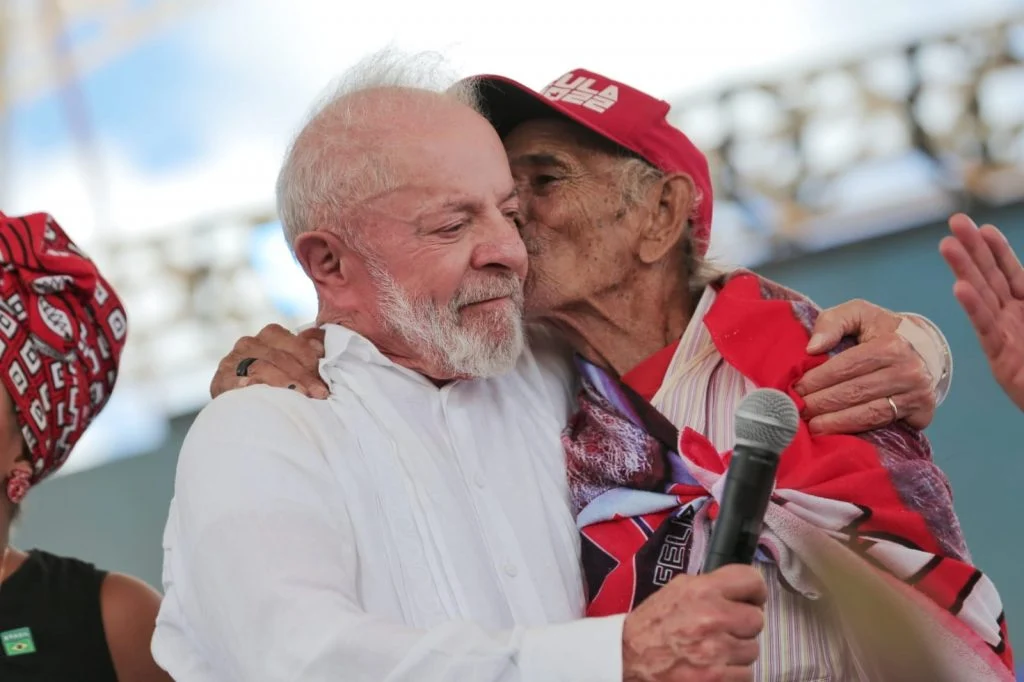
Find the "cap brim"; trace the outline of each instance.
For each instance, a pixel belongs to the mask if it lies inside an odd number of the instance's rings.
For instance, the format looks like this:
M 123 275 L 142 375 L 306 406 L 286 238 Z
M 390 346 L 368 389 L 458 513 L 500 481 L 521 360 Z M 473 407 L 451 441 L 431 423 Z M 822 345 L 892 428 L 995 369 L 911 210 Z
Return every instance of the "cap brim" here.
M 483 75 L 471 78 L 477 85 L 479 96 L 486 116 L 498 133 L 503 138 L 517 126 L 527 120 L 550 117 L 554 115 L 565 115 L 565 113 L 531 89 L 513 80 L 498 75 Z
M 615 136 L 602 129 L 559 102 L 551 100 L 522 84 L 502 76 L 492 75 L 482 75 L 471 78 L 478 86 L 479 96 L 486 116 L 502 139 L 516 127 L 526 121 L 541 118 L 564 117 L 580 125 L 626 150 L 638 153 Z

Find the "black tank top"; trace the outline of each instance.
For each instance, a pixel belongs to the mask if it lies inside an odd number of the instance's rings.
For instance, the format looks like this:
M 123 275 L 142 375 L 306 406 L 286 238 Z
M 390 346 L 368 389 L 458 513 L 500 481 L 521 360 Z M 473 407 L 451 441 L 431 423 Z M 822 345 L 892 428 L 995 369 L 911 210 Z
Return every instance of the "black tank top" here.
M 0 591 L 0 682 L 118 682 L 102 624 L 100 589 L 106 573 L 85 562 L 32 550 L 23 564 L 5 580 Z

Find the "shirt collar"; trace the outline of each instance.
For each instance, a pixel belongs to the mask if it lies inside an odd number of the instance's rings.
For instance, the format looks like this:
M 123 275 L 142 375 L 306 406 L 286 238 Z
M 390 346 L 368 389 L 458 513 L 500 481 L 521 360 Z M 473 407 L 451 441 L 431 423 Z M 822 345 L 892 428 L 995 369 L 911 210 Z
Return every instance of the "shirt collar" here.
M 340 366 L 345 363 L 353 361 L 393 369 L 430 387 L 437 387 L 426 376 L 395 363 L 387 357 L 368 339 L 357 332 L 338 324 L 321 324 L 325 334 L 324 342 L 325 354 L 320 364 L 321 374 L 326 370 Z
M 687 362 L 697 356 L 706 344 L 713 342 L 710 335 L 702 322 L 716 300 L 717 294 L 714 287 L 709 285 L 705 287 L 700 299 L 680 340 L 677 361 Z
M 333 366 L 343 359 L 354 359 L 372 364 L 392 367 L 398 366 L 381 353 L 377 347 L 367 338 L 352 330 L 338 324 L 326 324 L 321 326 L 325 333 L 324 343 L 325 351 L 322 366 Z

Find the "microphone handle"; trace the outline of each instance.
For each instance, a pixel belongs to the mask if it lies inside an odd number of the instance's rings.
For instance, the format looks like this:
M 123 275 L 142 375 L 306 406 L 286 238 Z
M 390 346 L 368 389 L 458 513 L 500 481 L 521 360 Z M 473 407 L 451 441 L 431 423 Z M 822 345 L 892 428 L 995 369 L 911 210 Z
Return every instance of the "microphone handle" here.
M 734 448 L 726 477 L 718 518 L 714 525 L 702 572 L 709 572 L 727 564 L 741 564 L 750 565 L 753 561 L 767 508 L 774 486 L 780 454 L 738 443 Z

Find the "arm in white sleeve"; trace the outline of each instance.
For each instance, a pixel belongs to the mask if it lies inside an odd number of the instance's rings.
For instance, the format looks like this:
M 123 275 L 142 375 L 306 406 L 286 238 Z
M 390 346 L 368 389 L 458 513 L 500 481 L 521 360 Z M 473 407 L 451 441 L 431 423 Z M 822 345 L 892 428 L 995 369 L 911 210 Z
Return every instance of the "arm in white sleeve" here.
M 175 495 L 180 555 L 187 581 L 178 596 L 191 629 L 219 679 L 253 682 L 293 681 L 330 682 L 530 682 L 621 681 L 622 617 L 584 620 L 538 628 L 489 632 L 469 622 L 453 622 L 426 630 L 394 623 L 364 612 L 358 593 L 359 572 L 352 523 L 322 449 L 332 444 L 319 442 L 303 424 L 301 395 L 262 386 L 224 393 L 200 414 L 186 438 L 179 461 Z

